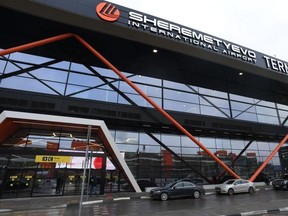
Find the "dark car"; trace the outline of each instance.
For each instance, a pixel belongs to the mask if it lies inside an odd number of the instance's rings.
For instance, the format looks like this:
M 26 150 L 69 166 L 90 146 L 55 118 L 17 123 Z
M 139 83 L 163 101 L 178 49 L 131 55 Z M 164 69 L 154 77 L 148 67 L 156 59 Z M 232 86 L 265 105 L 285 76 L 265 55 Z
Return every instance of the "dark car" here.
M 168 199 L 173 198 L 188 197 L 192 197 L 196 199 L 200 198 L 200 196 L 205 194 L 205 190 L 203 186 L 201 185 L 196 184 L 190 181 L 184 181 L 182 180 L 178 181 L 172 182 L 163 187 L 161 187 L 155 188 L 150 190 L 150 198 L 161 199 L 162 201 L 166 201 Z
M 288 190 L 288 180 L 286 179 L 275 179 L 272 181 L 272 185 L 275 190 Z

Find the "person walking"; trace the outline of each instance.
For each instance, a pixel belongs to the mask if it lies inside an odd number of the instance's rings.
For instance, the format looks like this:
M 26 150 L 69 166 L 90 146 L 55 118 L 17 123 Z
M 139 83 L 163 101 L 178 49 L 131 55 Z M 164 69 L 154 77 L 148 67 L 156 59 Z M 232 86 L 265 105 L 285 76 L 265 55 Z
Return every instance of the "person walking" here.
M 89 184 L 90 190 L 90 197 L 94 196 L 92 195 L 97 195 L 98 197 L 97 188 L 97 180 L 95 176 L 91 176 Z
M 64 182 L 63 178 L 59 177 L 57 178 L 56 187 L 56 192 L 57 194 L 62 193 L 63 189 L 63 186 Z

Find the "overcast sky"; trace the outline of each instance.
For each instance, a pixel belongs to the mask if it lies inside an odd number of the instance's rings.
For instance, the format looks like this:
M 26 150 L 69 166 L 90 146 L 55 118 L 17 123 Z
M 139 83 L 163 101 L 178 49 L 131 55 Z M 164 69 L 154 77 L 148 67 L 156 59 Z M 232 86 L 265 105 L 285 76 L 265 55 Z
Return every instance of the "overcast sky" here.
M 267 54 L 288 62 L 288 0 L 197 0 L 178 0 L 174 1 L 166 0 L 109 0 L 112 2 L 130 8 L 161 18 L 198 30 L 240 45 L 244 46 L 262 53 Z

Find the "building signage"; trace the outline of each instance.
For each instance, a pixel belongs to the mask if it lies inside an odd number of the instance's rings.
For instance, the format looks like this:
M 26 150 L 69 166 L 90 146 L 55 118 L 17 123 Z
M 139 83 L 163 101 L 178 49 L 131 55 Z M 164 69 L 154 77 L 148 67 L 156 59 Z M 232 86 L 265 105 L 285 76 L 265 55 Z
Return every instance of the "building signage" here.
M 81 4 L 85 5 L 85 9 L 78 6 L 79 2 L 73 2 L 69 1 L 70 7 L 69 8 L 65 7 L 65 4 L 61 4 L 56 1 L 47 1 L 51 6 L 60 8 L 64 10 L 69 10 L 70 12 L 79 14 L 82 16 L 91 17 L 94 19 L 100 19 L 105 22 L 111 23 L 111 25 L 117 25 L 126 28 L 134 29 L 135 31 L 139 31 L 181 43 L 211 52 L 247 63 L 262 68 L 283 74 L 288 74 L 288 63 L 286 62 L 239 45 L 190 28 L 147 14 L 105 1 L 99 0 L 95 1 L 87 0 L 82 0 Z M 73 3 L 75 7 L 71 7 Z M 40 2 L 40 0 L 34 0 Z
M 237 59 L 257 66 L 279 72 L 279 73 L 288 74 L 288 63 L 252 50 L 236 44 L 204 33 L 184 26 L 180 25 L 137 11 L 107 2 L 100 2 L 96 7 L 96 13 L 102 20 L 111 21 L 107 16 L 113 16 L 115 22 L 117 17 L 117 24 L 124 25 L 127 27 L 139 30 L 162 37 L 204 49 Z M 98 11 L 105 11 L 105 17 Z M 118 18 L 121 17 L 121 22 Z
M 71 156 L 65 156 L 49 155 L 36 155 L 35 160 L 35 162 L 42 163 L 70 163 L 71 161 Z
M 187 44 L 196 46 L 216 52 L 220 52 L 225 55 L 231 56 L 255 64 L 257 61 L 256 57 L 256 53 L 253 51 L 211 36 L 179 25 L 165 21 L 160 19 L 145 15 L 141 13 L 130 11 L 128 19 L 128 26 L 141 29 L 164 37 L 169 38 L 187 43 Z

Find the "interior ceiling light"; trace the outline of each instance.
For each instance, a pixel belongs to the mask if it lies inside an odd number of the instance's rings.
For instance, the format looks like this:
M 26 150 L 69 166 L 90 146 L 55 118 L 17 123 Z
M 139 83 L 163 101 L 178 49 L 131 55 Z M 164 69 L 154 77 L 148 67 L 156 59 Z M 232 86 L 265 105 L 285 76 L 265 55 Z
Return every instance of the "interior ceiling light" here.
M 157 49 L 153 49 L 153 53 L 157 53 L 159 51 Z
M 239 75 L 242 76 L 244 74 L 241 72 L 239 72 Z
M 59 136 L 64 137 L 69 137 L 74 138 L 72 134 L 70 133 L 62 133 L 54 132 L 52 133 L 53 137 L 61 137 Z

